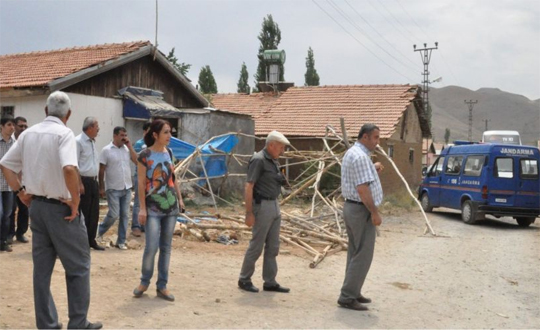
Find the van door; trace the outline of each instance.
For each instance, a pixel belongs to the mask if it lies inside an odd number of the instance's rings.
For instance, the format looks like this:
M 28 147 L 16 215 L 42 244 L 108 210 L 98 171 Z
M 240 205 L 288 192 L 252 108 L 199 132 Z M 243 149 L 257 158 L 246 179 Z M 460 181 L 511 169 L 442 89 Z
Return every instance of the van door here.
M 460 183 L 460 175 L 462 170 L 463 158 L 465 158 L 461 155 L 453 155 L 447 157 L 447 161 L 444 170 L 442 178 L 441 183 L 440 206 L 445 207 L 456 209 L 461 209 L 461 190 L 459 189 Z
M 493 165 L 493 177 L 490 181 L 488 203 L 493 206 L 498 206 L 513 207 L 515 200 L 515 194 L 517 186 L 517 180 L 516 179 L 518 171 L 516 170 L 517 164 L 515 161 L 515 157 L 507 156 L 498 156 L 494 158 Z
M 428 190 L 428 194 L 430 202 L 430 204 L 436 207 L 440 205 L 440 194 L 441 178 L 445 157 L 440 155 L 428 172 L 426 177 L 424 180 L 424 184 Z
M 539 208 L 540 198 L 540 189 L 538 161 L 537 159 L 529 158 L 516 158 L 517 165 L 519 170 L 519 178 L 517 186 L 516 197 L 514 204 L 515 207 L 532 208 Z

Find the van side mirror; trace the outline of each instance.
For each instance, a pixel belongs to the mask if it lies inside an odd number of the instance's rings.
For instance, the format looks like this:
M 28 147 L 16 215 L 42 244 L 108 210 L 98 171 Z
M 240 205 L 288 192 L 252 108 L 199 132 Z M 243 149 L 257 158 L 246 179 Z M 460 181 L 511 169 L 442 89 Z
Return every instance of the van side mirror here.
M 427 174 L 427 167 L 423 167 L 422 170 L 422 176 L 424 176 L 424 178 Z

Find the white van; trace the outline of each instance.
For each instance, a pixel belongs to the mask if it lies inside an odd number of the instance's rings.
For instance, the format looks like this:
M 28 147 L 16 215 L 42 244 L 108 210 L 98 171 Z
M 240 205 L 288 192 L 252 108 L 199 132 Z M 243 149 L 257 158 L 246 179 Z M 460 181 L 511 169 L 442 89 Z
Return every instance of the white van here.
M 519 132 L 515 131 L 497 130 L 493 130 L 491 131 L 486 131 L 483 133 L 482 140 L 483 143 L 502 144 L 518 145 L 522 145 Z

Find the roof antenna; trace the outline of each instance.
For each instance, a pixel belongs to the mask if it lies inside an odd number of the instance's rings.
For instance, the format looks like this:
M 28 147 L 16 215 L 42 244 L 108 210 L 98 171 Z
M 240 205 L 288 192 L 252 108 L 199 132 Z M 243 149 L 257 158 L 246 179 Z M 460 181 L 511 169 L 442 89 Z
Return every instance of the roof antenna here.
M 156 0 L 156 16 L 155 37 L 155 42 L 154 49 L 153 60 L 155 61 L 157 51 L 158 43 L 157 36 L 158 38 L 158 0 Z

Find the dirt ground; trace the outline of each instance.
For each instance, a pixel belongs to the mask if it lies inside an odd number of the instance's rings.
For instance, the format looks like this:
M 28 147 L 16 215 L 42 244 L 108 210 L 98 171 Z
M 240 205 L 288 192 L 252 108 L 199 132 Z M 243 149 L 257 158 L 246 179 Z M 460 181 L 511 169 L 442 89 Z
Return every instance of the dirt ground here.
M 430 218 L 435 229 L 442 237 L 423 236 L 424 223 L 419 212 L 386 215 L 377 240 L 374 260 L 364 288 L 364 294 L 374 300 L 366 313 L 339 308 L 336 303 L 344 274 L 346 253 L 342 252 L 328 257 L 315 269 L 308 268 L 310 258 L 301 251 L 282 243 L 283 254 L 278 257 L 279 268 L 278 281 L 292 290 L 289 294 L 261 292 L 256 294 L 239 291 L 236 283 L 247 241 L 243 240 L 239 245 L 227 246 L 214 243 L 199 243 L 176 237 L 170 267 L 169 289 L 177 297 L 173 303 L 156 298 L 154 282 L 146 295 L 139 299 L 132 298 L 132 291 L 139 281 L 143 249 L 92 251 L 90 321 L 103 321 L 105 328 L 540 328 L 540 219 L 529 228 L 519 228 L 512 219 L 489 220 L 475 226 L 463 224 L 458 213 L 448 211 L 431 214 Z M 14 243 L 13 253 L 0 253 L 0 328 L 34 328 L 35 324 L 33 306 L 31 244 Z M 67 324 L 67 302 L 63 268 L 57 262 L 51 287 L 62 323 Z M 256 286 L 262 287 L 260 260 L 253 280 Z

